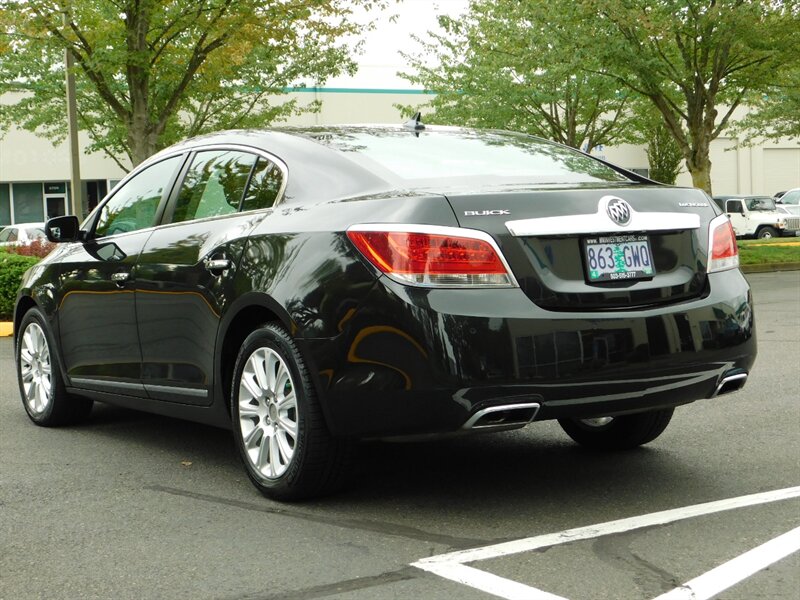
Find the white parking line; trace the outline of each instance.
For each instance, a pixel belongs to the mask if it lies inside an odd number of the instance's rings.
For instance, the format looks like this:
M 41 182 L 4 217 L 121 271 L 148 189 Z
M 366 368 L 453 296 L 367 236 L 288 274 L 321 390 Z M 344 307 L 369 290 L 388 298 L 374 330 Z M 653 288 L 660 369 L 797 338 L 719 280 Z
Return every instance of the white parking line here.
M 800 549 L 800 526 L 719 566 L 673 590 L 656 598 L 655 600 L 707 600 L 752 575 Z
M 442 577 L 508 600 L 568 600 L 560 596 L 505 578 L 465 565 L 457 563 L 434 563 L 424 570 L 437 574 Z
M 497 558 L 562 544 L 671 523 L 695 517 L 746 507 L 800 497 L 800 486 L 694 505 L 538 536 L 424 558 L 411 565 L 416 567 L 508 600 L 566 600 L 548 592 L 471 567 L 464 564 L 484 560 Z M 728 582 L 724 587 L 718 589 L 717 593 L 797 550 L 796 529 L 693 580 L 682 587 L 672 591 L 677 594 L 691 584 L 710 589 Z M 754 569 L 739 579 L 732 580 L 748 569 Z M 670 600 L 686 596 L 669 596 Z M 711 596 L 696 596 L 706 598 Z

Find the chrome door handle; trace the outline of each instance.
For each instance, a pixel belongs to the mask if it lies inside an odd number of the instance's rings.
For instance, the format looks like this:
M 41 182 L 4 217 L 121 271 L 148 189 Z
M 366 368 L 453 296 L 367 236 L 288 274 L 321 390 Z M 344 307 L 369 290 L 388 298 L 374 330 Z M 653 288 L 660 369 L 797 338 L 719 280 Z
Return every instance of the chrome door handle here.
M 129 280 L 130 276 L 130 272 L 118 272 L 111 275 L 111 280 L 120 287 Z
M 227 259 L 207 259 L 205 262 L 205 268 L 212 273 L 226 270 L 231 267 L 231 261 Z

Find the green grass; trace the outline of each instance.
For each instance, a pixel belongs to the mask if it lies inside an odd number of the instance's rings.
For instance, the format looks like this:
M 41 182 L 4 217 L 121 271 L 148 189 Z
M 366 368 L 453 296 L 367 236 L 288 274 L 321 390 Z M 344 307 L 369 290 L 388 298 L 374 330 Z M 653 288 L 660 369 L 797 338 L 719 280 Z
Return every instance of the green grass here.
M 738 240 L 740 263 L 744 265 L 752 265 L 786 263 L 800 263 L 800 237 L 787 237 L 767 240 Z

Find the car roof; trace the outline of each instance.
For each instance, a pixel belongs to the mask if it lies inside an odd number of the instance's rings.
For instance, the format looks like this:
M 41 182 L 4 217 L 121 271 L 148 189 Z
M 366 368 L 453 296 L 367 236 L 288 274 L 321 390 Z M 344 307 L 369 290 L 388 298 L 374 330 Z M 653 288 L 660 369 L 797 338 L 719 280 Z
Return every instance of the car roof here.
M 13 227 L 22 229 L 39 228 L 45 228 L 45 222 L 29 222 L 27 223 L 16 223 L 3 226 L 3 228 L 8 228 Z
M 285 200 L 290 201 L 297 198 L 321 198 L 332 199 L 390 192 L 395 186 L 347 158 L 341 153 L 310 137 L 311 128 L 287 128 L 270 130 L 232 130 L 199 136 L 174 145 L 160 152 L 146 162 L 154 162 L 167 155 L 211 145 L 223 145 L 242 146 L 263 150 L 281 159 L 291 172 L 284 195 Z M 327 128 L 320 128 L 313 131 L 324 132 Z
M 204 135 L 181 142 L 162 151 L 147 161 L 148 164 L 170 154 L 213 146 L 225 145 L 250 147 L 264 151 L 281 159 L 290 171 L 283 200 L 308 199 L 330 200 L 401 193 L 412 190 L 422 193 L 426 190 L 431 191 L 432 187 L 415 185 L 410 180 L 402 181 L 388 173 L 355 160 L 336 145 L 336 140 L 349 134 L 369 134 L 382 137 L 388 134 L 418 136 L 422 133 L 411 128 L 398 125 L 337 125 L 333 126 L 282 127 L 267 129 L 233 130 Z M 494 130 L 479 130 L 455 127 L 425 125 L 424 134 L 463 134 L 471 136 L 506 136 L 510 139 L 521 138 L 555 148 L 564 148 L 563 145 L 525 134 Z M 660 185 L 593 157 L 632 182 Z M 433 188 L 438 193 L 448 188 L 444 180 Z M 327 143 L 326 135 L 330 135 L 330 144 Z M 581 153 L 570 147 L 570 151 Z

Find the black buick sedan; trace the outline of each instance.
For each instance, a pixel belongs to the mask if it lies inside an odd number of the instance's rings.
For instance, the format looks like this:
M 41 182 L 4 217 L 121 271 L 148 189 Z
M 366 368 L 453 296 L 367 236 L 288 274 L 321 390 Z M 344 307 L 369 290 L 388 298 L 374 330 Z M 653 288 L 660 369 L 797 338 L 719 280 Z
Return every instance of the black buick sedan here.
M 17 369 L 24 408 L 35 424 L 51 427 L 84 419 L 95 400 L 231 428 L 249 478 L 261 492 L 276 499 L 297 499 L 331 491 L 341 484 L 356 439 L 512 429 L 554 418 L 576 442 L 597 449 L 629 449 L 653 440 L 666 428 L 676 406 L 734 391 L 743 385 L 757 353 L 750 290 L 738 267 L 738 251 L 730 222 L 702 191 L 663 186 L 568 148 L 525 135 L 412 125 L 404 127 L 348 127 L 226 132 L 187 141 L 159 153 L 128 175 L 81 224 L 70 215 L 47 222 L 48 236 L 62 244 L 25 276 L 14 314 Z

